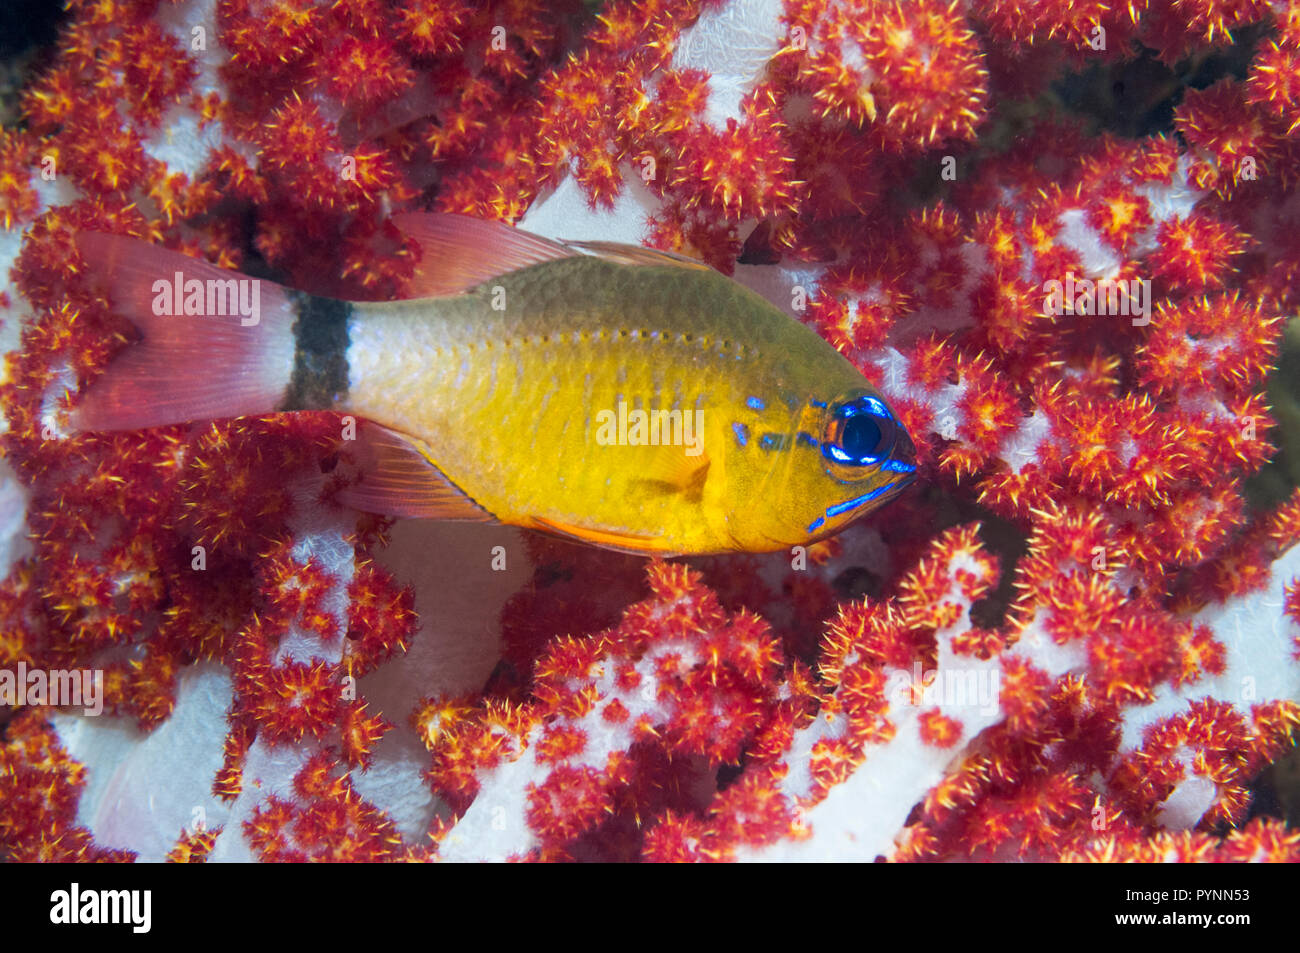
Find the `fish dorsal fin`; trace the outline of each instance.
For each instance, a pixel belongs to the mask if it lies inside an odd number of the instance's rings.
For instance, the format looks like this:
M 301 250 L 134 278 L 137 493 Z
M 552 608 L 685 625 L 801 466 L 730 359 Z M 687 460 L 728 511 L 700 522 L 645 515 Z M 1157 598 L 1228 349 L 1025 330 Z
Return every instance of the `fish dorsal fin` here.
M 356 447 L 352 449 L 361 472 L 361 481 L 339 490 L 336 499 L 341 503 L 363 511 L 396 517 L 429 518 L 466 521 L 495 522 L 494 518 L 451 482 L 431 460 L 426 447 L 417 439 L 371 422 L 361 421 L 358 426 Z
M 391 219 L 401 232 L 419 244 L 422 255 L 407 289 L 407 297 L 416 298 L 461 294 L 489 280 L 518 269 L 547 261 L 574 256 L 578 253 L 565 245 L 515 228 L 507 224 L 453 213 L 401 213 Z
M 570 241 L 565 243 L 567 247 L 582 250 L 597 257 L 622 264 L 637 265 L 667 265 L 708 271 L 712 268 L 702 261 L 674 252 L 669 252 L 637 245 L 600 241 Z
M 421 213 L 394 214 L 392 221 L 404 235 L 414 240 L 421 248 L 421 258 L 407 287 L 406 297 L 413 298 L 461 294 L 503 274 L 543 262 L 585 254 L 626 265 L 665 265 L 707 271 L 713 270 L 702 261 L 676 253 L 629 244 L 601 241 L 555 241 L 513 227 L 507 224 L 454 213 Z

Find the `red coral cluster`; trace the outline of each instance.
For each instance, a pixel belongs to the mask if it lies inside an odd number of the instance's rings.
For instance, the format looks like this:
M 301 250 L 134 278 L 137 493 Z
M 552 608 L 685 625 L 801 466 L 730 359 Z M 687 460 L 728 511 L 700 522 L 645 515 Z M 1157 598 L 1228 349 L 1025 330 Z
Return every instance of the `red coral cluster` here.
M 109 850 L 96 846 L 90 831 L 76 823 L 77 802 L 86 782 L 85 769 L 67 755 L 58 741 L 56 731 L 35 712 L 20 715 L 5 726 L 5 739 L 0 748 L 0 792 L 5 806 L 0 821 L 0 842 L 4 847 L 7 859 L 18 862 L 117 862 L 134 860 L 131 851 Z
M 434 790 L 463 812 L 478 800 L 504 804 L 497 788 L 508 764 L 529 779 L 522 790 L 525 824 L 513 856 L 550 860 L 592 855 L 612 858 L 637 845 L 640 822 L 660 810 L 691 803 L 691 791 L 724 765 L 736 765 L 759 731 L 788 718 L 804 704 L 803 696 L 786 689 L 784 653 L 764 622 L 747 611 L 729 615 L 696 573 L 681 565 L 655 563 L 649 568 L 650 598 L 629 608 L 617 627 L 588 637 L 554 639 L 537 659 L 529 703 L 518 705 L 492 701 L 429 699 L 415 716 L 416 728 L 434 755 L 430 777 Z
M 1210 611 L 1235 612 L 1273 629 L 1282 659 L 1300 660 L 1298 584 L 1278 568 L 1300 535 L 1300 496 L 1270 511 L 1244 490 L 1280 442 L 1265 391 L 1285 316 L 1299 304 L 1300 16 L 1293 6 L 1214 0 L 1134 3 L 787 0 L 750 76 L 713 75 L 684 53 L 686 32 L 727 7 L 721 0 L 614 0 L 583 25 L 578 3 L 217 0 L 214 20 L 193 28 L 181 3 L 116 0 L 74 6 L 53 58 L 22 94 L 23 126 L 0 132 L 0 249 L 17 248 L 0 315 L 20 335 L 1 382 L 4 457 L 27 492 L 30 550 L 0 584 L 0 665 L 104 670 L 106 711 L 153 730 L 171 715 L 184 671 L 202 661 L 228 670 L 234 691 L 216 793 L 229 804 L 254 799 L 244 768 L 258 744 L 303 755 L 294 783 L 225 827 L 267 860 L 464 857 L 467 837 L 523 858 L 724 859 L 824 842 L 845 824 L 836 797 L 904 749 L 929 781 L 873 815 L 898 819 L 875 849 L 902 859 L 1296 859 L 1297 835 L 1250 812 L 1250 783 L 1295 738 L 1296 676 L 1272 698 L 1232 698 L 1222 684 L 1244 653 Z M 480 693 L 427 700 L 410 719 L 362 697 L 355 681 L 405 654 L 417 625 L 413 594 L 371 559 L 386 542 L 382 525 L 303 530 L 321 512 L 340 430 L 332 414 L 255 418 L 120 434 L 64 434 L 61 411 L 112 358 L 128 332 L 88 279 L 72 238 L 83 229 L 133 235 L 232 267 L 269 268 L 292 285 L 346 298 L 398 295 L 417 265 L 387 216 L 417 206 L 514 221 L 572 179 L 595 216 L 634 193 L 653 207 L 642 225 L 649 243 L 697 255 L 730 273 L 739 260 L 799 269 L 795 311 L 884 390 L 918 445 L 922 487 L 860 527 L 800 554 L 651 566 L 647 598 L 640 561 L 531 539 L 532 584 L 506 605 L 502 661 Z M 84 776 L 38 708 L 9 720 L 0 752 L 0 853 L 15 859 L 125 859 L 75 823 Z M 1089 134 L 1080 116 L 1051 112 L 1066 70 L 1230 54 L 1249 60 L 1244 76 L 1177 91 L 1170 123 L 1143 135 Z M 387 734 L 411 726 L 431 751 L 432 841 L 413 844 L 356 787 Z M 998 676 L 996 713 L 973 713 L 896 679 L 914 671 Z M 218 844 L 217 828 L 181 831 L 169 859 L 203 861 Z M 347 558 L 331 560 L 308 542 L 333 533 Z M 1170 803 L 1203 807 L 1177 831 Z
M 382 813 L 359 797 L 346 774 L 334 775 L 335 764 L 327 754 L 314 756 L 294 778 L 294 802 L 274 795 L 255 808 L 251 819 L 244 823 L 244 835 L 260 859 L 270 862 L 377 862 L 395 859 L 401 848 L 401 838 L 394 826 Z

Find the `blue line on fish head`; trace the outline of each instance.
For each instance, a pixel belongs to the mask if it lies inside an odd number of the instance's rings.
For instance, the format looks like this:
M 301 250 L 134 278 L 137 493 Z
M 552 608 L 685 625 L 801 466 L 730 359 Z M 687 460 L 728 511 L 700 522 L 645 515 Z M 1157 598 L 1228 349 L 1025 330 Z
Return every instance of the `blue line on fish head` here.
M 771 511 L 766 520 L 768 538 L 792 545 L 826 537 L 901 492 L 916 476 L 915 445 L 882 397 L 872 390 L 856 388 L 836 396 L 811 396 L 796 406 L 783 432 L 745 433 L 748 447 L 771 456 L 772 464 L 756 501 Z
M 916 451 L 910 436 L 881 397 L 871 392 L 862 391 L 843 395 L 828 405 L 824 436 L 821 446 L 827 476 L 845 487 L 845 494 L 809 524 L 809 533 L 824 525 L 834 526 L 841 519 L 846 523 L 882 502 L 885 497 L 895 495 L 913 481 L 916 470 Z

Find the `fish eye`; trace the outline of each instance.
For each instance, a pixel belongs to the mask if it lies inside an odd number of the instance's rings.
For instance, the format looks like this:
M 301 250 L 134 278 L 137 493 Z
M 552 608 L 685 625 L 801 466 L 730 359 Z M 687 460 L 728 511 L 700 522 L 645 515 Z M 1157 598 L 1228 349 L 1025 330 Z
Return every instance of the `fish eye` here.
M 868 415 L 858 415 L 849 418 L 844 422 L 841 433 L 841 447 L 848 456 L 855 458 L 873 456 L 878 453 L 883 436 L 880 426 Z
M 887 458 L 895 443 L 900 429 L 892 415 L 880 399 L 868 394 L 859 394 L 833 404 L 822 446 L 824 455 L 835 463 L 850 466 L 873 466 Z

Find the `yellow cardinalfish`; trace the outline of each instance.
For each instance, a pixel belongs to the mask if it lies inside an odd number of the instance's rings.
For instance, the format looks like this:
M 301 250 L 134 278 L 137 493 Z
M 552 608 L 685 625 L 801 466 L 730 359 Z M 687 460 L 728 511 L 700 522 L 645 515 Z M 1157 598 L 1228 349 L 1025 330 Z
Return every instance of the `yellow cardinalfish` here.
M 886 402 L 850 362 L 812 331 L 755 293 L 696 260 L 636 246 L 552 241 L 500 224 L 449 214 L 409 214 L 394 221 L 423 251 L 408 300 L 366 303 L 321 298 L 244 276 L 135 239 L 92 233 L 79 235 L 79 250 L 117 308 L 140 328 L 143 339 L 123 350 L 73 410 L 71 423 L 80 430 L 116 430 L 283 411 L 327 409 L 357 417 L 359 477 L 338 499 L 359 509 L 388 515 L 500 521 L 625 551 L 662 555 L 773 551 L 822 539 L 898 494 L 915 477 L 914 445 Z

